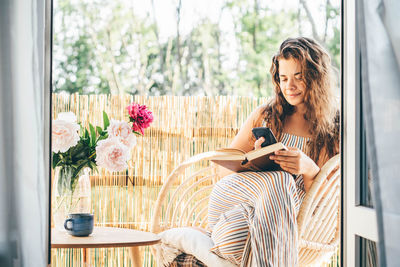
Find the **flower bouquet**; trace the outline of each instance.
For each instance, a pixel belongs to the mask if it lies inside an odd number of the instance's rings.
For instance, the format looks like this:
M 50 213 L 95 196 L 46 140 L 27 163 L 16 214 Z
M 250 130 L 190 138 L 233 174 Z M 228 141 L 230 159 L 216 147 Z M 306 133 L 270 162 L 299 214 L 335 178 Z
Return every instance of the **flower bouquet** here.
M 149 127 L 153 119 L 152 112 L 148 110 L 146 106 L 133 103 L 127 107 L 129 118 L 129 123 L 124 121 L 110 120 L 106 112 L 103 112 L 103 127 L 98 126 L 94 127 L 90 122 L 88 129 L 77 123 L 75 115 L 71 112 L 59 114 L 56 120 L 53 121 L 52 130 L 52 149 L 53 153 L 52 162 L 52 168 L 55 169 L 55 176 L 53 189 L 53 193 L 55 200 L 53 203 L 53 214 L 55 227 L 59 229 L 63 229 L 63 224 L 66 217 L 69 213 L 74 213 L 91 212 L 91 208 L 90 197 L 91 199 L 89 170 L 97 171 L 98 167 L 104 168 L 111 172 L 122 171 L 128 168 L 127 162 L 130 158 L 130 152 L 136 144 L 136 135 L 143 135 L 145 128 Z

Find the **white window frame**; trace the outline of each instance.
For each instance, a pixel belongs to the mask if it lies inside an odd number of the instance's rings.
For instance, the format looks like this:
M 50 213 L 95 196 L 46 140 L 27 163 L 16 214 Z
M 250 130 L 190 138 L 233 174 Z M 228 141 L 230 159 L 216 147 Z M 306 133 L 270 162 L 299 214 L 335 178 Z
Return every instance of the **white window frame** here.
M 44 84 L 44 105 L 43 109 L 44 127 L 44 140 L 43 144 L 44 158 L 44 167 L 47 172 L 47 181 L 49 181 L 48 188 L 48 207 L 46 211 L 48 220 L 48 230 L 46 234 L 47 244 L 46 250 L 47 258 L 47 266 L 50 267 L 51 265 L 51 212 L 51 157 L 52 153 L 51 148 L 51 136 L 52 100 L 51 102 L 52 96 L 52 42 L 53 34 L 52 36 L 53 14 L 53 0 L 45 0 L 44 8 L 45 18 L 44 50 Z
M 357 193 L 360 189 L 360 185 L 358 180 L 360 176 L 360 166 L 358 161 L 360 157 L 360 131 L 357 116 L 358 116 L 360 100 L 357 94 L 357 83 L 358 75 L 356 67 L 358 63 L 357 60 L 356 23 L 357 17 L 356 0 L 342 0 L 342 79 L 343 83 L 342 92 L 342 266 L 361 266 L 360 259 L 356 257 L 361 255 L 356 241 L 358 236 L 378 243 L 378 237 L 376 212 L 374 208 L 365 207 L 357 205 Z

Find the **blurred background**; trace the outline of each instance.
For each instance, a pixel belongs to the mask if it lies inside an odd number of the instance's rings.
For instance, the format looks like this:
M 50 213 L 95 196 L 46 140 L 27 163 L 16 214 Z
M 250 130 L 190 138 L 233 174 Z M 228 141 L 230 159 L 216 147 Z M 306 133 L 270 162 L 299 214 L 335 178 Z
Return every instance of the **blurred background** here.
M 53 81 L 53 92 L 89 94 L 174 95 L 196 95 L 201 96 L 232 95 L 258 97 L 264 97 L 272 95 L 272 85 L 269 71 L 272 56 L 278 49 L 280 42 L 289 37 L 305 36 L 313 38 L 325 47 L 330 54 L 337 78 L 340 62 L 340 0 L 334 0 L 272 0 L 268 1 L 252 0 L 205 0 L 201 1 L 189 0 L 54 0 Z

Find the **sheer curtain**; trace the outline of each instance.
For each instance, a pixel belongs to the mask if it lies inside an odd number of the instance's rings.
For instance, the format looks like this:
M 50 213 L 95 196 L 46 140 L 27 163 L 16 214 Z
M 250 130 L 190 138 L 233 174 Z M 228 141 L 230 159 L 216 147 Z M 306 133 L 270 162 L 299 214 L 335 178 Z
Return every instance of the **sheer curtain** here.
M 0 0 L 0 7 L 0 266 L 46 266 L 48 261 L 48 170 L 48 143 L 47 139 L 49 129 L 48 122 L 49 91 L 45 81 L 44 69 L 45 65 L 44 43 L 45 37 L 45 1 L 25 0 Z
M 400 0 L 363 0 L 359 9 L 362 37 L 361 43 L 365 44 L 362 48 L 362 55 L 361 60 L 362 66 L 363 102 L 368 147 L 374 187 L 374 204 L 377 211 L 379 239 L 379 256 L 380 266 L 400 266 L 400 67 Z

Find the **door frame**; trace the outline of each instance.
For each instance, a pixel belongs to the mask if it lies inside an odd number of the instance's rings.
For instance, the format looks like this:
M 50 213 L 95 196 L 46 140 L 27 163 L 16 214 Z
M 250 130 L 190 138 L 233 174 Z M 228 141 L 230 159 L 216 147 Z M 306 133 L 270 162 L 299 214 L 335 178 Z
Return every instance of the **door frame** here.
M 359 58 L 360 50 L 358 46 L 357 27 L 357 0 L 342 0 L 342 31 L 341 35 L 342 63 L 342 69 L 341 73 L 342 85 L 341 103 L 342 107 L 342 141 L 341 145 L 342 187 L 342 211 L 341 266 L 361 266 L 363 261 L 361 257 L 360 245 L 358 241 L 360 236 L 361 237 L 378 243 L 378 236 L 376 212 L 374 208 L 366 207 L 359 204 L 360 190 L 363 190 L 360 183 L 362 176 L 362 168 L 365 168 L 361 161 L 361 134 L 360 126 L 361 98 L 359 94 L 360 87 L 359 80 L 361 76 L 359 66 Z

